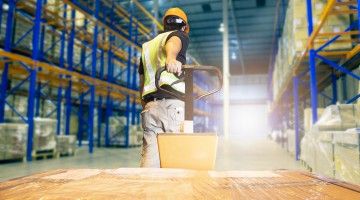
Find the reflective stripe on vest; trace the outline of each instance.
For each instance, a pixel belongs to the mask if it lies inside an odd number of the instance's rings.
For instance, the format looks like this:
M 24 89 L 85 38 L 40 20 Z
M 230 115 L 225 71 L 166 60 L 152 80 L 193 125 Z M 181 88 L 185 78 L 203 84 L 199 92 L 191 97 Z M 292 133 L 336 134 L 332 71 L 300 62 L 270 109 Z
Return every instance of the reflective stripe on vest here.
M 142 97 L 157 90 L 155 84 L 155 78 L 156 70 L 161 67 L 165 65 L 166 58 L 165 45 L 166 40 L 169 34 L 174 31 L 170 31 L 158 35 L 158 36 L 142 45 L 142 59 L 144 70 L 144 85 Z M 174 82 L 178 80 L 178 79 L 173 73 L 163 72 L 160 78 L 160 86 L 165 85 L 169 85 L 175 90 L 184 94 L 185 90 L 185 83 L 181 82 L 174 85 L 170 85 Z

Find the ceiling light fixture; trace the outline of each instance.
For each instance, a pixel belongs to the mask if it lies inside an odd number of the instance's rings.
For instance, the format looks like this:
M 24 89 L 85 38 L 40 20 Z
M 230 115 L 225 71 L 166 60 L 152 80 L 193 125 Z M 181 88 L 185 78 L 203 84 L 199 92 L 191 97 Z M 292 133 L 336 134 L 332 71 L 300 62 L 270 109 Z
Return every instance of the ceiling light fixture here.
M 218 28 L 219 32 L 224 32 L 224 25 L 225 24 L 221 23 L 219 29 Z
M 2 10 L 3 8 L 4 11 L 8 11 L 9 9 L 9 5 L 7 4 L 3 4 Z
M 234 52 L 232 52 L 231 58 L 232 60 L 236 60 L 237 58 L 236 53 Z

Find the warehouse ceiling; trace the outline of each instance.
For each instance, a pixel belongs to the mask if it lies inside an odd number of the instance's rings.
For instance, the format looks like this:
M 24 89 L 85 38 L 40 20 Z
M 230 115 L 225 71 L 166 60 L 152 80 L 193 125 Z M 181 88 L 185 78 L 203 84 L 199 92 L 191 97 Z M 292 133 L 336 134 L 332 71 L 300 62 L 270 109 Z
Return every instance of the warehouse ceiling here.
M 280 32 L 275 25 L 277 6 L 277 0 L 230 0 L 229 17 L 229 32 L 231 71 L 232 75 L 239 74 L 262 74 L 267 73 L 273 46 L 274 32 Z M 190 33 L 190 42 L 189 53 L 194 57 L 202 64 L 207 64 L 222 67 L 222 32 L 219 31 L 222 21 L 222 0 L 159 0 L 159 7 L 158 12 L 160 20 L 167 8 L 174 7 L 180 7 L 188 14 L 189 22 L 191 28 Z M 140 12 L 136 12 L 136 17 L 150 28 L 152 23 L 145 15 Z M 154 1 L 150 0 L 138 0 L 148 11 L 153 11 L 154 5 Z

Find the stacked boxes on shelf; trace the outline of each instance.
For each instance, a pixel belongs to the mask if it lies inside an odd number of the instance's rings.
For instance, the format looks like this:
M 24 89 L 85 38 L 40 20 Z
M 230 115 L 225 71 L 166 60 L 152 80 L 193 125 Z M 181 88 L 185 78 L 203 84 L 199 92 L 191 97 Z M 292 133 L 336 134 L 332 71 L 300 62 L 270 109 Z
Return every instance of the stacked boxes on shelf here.
M 351 130 L 353 128 L 360 127 L 360 104 L 342 104 L 340 105 L 331 105 L 326 108 L 318 121 L 304 137 L 301 142 L 301 159 L 306 162 L 309 167 L 313 169 L 316 173 L 333 178 L 337 177 L 345 181 L 350 181 L 356 183 L 360 183 L 359 168 L 360 168 L 359 157 L 359 132 L 357 129 Z
M 273 92 L 275 97 L 278 96 L 279 91 L 285 80 L 291 73 L 294 65 L 296 61 L 305 50 L 308 38 L 307 8 L 306 1 L 302 0 L 290 0 L 286 13 L 283 32 L 281 37 L 278 42 L 278 51 L 275 59 L 273 75 Z M 350 24 L 350 15 L 342 14 L 340 15 L 330 15 L 320 31 L 320 33 L 332 33 L 341 32 L 347 29 Z M 323 49 L 324 51 L 343 50 L 349 50 L 352 46 L 350 35 L 342 35 L 339 40 L 330 44 L 330 45 Z M 324 9 L 327 4 L 327 0 L 312 0 L 313 16 L 313 22 L 314 26 L 319 22 L 320 16 L 324 10 Z M 322 37 L 319 36 L 313 45 L 316 50 L 332 38 L 330 37 Z
M 25 157 L 26 153 L 26 147 L 27 139 L 28 127 L 26 124 L 8 123 L 4 123 L 0 124 L 0 160 L 7 160 L 22 159 Z

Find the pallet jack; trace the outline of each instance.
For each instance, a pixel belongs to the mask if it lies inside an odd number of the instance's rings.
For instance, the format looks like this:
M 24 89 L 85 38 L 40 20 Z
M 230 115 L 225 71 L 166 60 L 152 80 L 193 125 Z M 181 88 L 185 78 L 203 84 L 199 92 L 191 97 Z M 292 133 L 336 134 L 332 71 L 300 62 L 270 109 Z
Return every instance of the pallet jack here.
M 159 133 L 157 136 L 158 150 L 159 148 L 160 166 L 162 168 L 176 168 L 200 170 L 213 170 L 215 165 L 218 138 L 216 133 L 193 133 L 193 105 L 194 101 L 207 97 L 221 90 L 222 86 L 222 72 L 216 67 L 211 66 L 189 65 L 183 65 L 183 72 L 178 81 L 174 82 L 173 85 L 181 82 L 185 82 L 185 94 L 182 95 L 168 90 L 160 86 L 160 78 L 162 73 L 166 71 L 166 67 L 162 67 L 157 70 L 155 80 L 155 84 L 158 90 L 170 95 L 185 102 L 185 120 L 183 124 L 183 133 Z M 206 71 L 216 75 L 219 81 L 217 88 L 209 92 L 207 92 L 198 96 L 194 97 L 193 92 L 193 77 L 194 71 Z

